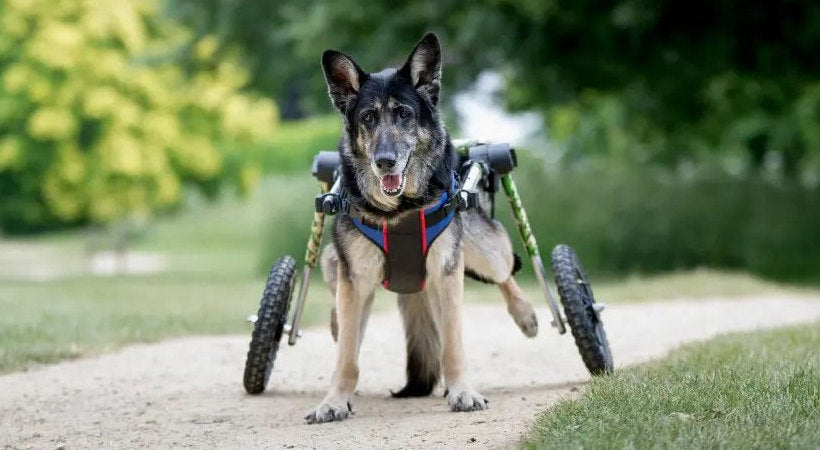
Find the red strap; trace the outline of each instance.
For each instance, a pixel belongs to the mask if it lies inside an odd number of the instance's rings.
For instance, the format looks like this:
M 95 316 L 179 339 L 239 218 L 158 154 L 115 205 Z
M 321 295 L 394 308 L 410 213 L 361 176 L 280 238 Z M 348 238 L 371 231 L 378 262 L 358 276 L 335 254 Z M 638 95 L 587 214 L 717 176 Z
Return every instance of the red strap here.
M 387 228 L 386 219 L 382 219 L 382 230 L 384 246 L 384 251 L 385 253 L 389 253 L 388 240 L 388 235 Z
M 426 229 L 425 214 L 424 209 L 419 209 L 420 218 L 421 240 L 422 252 L 426 257 L 427 249 L 427 242 Z M 426 279 L 421 281 L 421 288 L 423 291 L 426 287 Z
M 426 223 L 425 222 L 425 214 L 423 209 L 419 209 L 420 220 L 421 242 L 422 249 L 422 253 L 426 255 L 427 249 Z
M 384 247 L 385 257 L 389 253 L 388 240 L 388 235 L 387 228 L 386 219 L 382 219 L 382 230 Z M 385 279 L 383 282 L 384 289 L 389 289 L 389 279 Z

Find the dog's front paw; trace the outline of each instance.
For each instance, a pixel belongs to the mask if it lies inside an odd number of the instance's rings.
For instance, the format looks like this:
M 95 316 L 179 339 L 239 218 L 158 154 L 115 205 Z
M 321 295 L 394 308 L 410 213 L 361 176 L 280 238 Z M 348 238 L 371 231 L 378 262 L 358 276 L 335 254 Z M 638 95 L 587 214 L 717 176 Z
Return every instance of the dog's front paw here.
M 469 387 L 463 387 L 459 388 L 449 388 L 446 395 L 448 404 L 450 407 L 451 411 L 460 412 L 483 410 L 488 408 L 489 401 L 476 391 Z
M 321 423 L 335 421 L 340 421 L 344 420 L 353 414 L 351 403 L 345 400 L 335 401 L 326 399 L 314 409 L 307 413 L 304 418 L 306 419 L 309 424 Z

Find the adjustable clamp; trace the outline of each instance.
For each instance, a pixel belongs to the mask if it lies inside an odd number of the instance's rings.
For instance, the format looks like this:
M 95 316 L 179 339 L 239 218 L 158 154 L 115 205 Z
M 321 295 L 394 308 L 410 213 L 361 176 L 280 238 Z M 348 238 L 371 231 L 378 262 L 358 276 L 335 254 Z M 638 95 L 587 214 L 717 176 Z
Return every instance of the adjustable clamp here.
M 342 200 L 340 195 L 330 192 L 316 195 L 315 200 L 315 211 L 319 213 L 323 213 L 327 215 L 334 215 L 342 210 Z
M 336 170 L 335 172 L 333 184 L 329 191 L 316 195 L 315 200 L 315 212 L 329 215 L 333 215 L 342 211 L 345 209 L 345 204 L 347 203 L 343 197 L 341 186 L 341 178 Z
M 469 164 L 461 189 L 456 192 L 455 197 L 457 202 L 457 206 L 460 211 L 464 211 L 471 208 L 475 208 L 479 206 L 479 198 L 478 185 L 481 181 L 485 173 L 489 173 L 488 168 L 484 162 L 472 161 Z
M 457 202 L 456 206 L 459 211 L 465 211 L 479 206 L 479 196 L 477 191 L 472 191 L 463 189 L 459 189 L 455 194 L 455 201 Z

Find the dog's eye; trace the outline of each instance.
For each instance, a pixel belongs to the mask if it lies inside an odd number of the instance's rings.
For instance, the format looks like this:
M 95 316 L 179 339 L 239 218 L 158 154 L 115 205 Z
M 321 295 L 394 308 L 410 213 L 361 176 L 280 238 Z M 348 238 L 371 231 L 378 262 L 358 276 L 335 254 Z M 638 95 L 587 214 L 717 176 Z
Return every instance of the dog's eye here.
M 374 113 L 372 111 L 368 111 L 370 112 L 366 112 L 361 118 L 361 122 L 368 124 L 372 123 L 375 117 Z
M 399 111 L 399 117 L 402 119 L 409 119 L 412 115 L 412 113 L 406 108 L 401 108 Z

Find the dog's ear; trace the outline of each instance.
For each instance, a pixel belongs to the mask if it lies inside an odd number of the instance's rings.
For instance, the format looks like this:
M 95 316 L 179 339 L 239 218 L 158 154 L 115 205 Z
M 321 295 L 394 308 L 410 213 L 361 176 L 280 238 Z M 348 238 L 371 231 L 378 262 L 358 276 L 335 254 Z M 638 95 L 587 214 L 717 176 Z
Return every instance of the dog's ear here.
M 322 60 L 322 64 L 326 81 L 328 86 L 328 93 L 334 105 L 344 114 L 350 106 L 355 100 L 357 96 L 361 85 L 367 78 L 367 74 L 348 56 L 340 52 L 333 50 L 327 50 L 323 53 Z
M 437 104 L 440 90 L 441 68 L 441 51 L 439 41 L 436 35 L 432 33 L 428 33 L 421 40 L 412 51 L 404 65 L 399 71 L 403 76 L 410 80 L 415 89 L 423 96 L 429 99 L 433 105 Z

